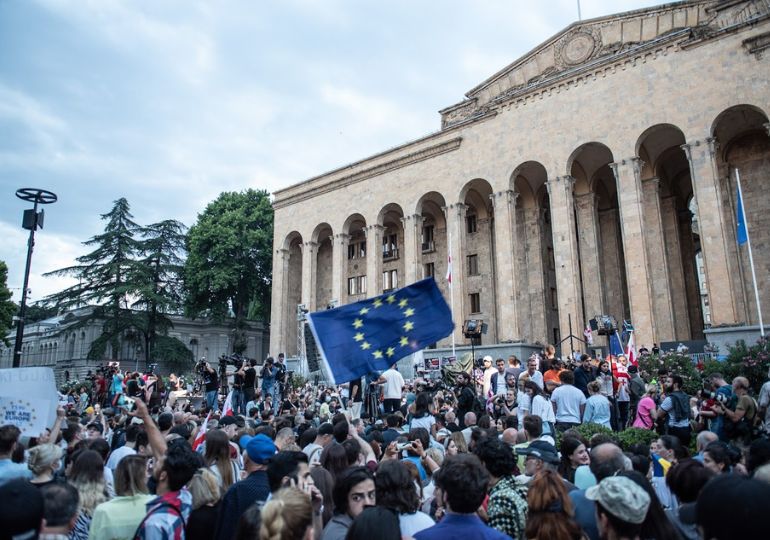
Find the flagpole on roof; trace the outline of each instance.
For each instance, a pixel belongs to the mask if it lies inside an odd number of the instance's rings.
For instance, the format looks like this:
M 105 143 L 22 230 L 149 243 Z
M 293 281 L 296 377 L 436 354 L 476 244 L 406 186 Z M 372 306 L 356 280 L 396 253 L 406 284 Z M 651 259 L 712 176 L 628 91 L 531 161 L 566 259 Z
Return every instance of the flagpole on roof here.
M 577 0 L 577 4 L 578 20 L 581 21 L 582 19 L 581 15 L 580 0 Z
M 739 171 L 736 167 L 735 173 L 738 195 L 738 245 L 746 243 L 747 245 L 753 283 L 756 304 L 760 329 L 760 334 L 763 338 L 765 335 L 762 313 L 753 257 L 748 225 L 746 218 L 745 209 L 743 203 L 742 190 Z

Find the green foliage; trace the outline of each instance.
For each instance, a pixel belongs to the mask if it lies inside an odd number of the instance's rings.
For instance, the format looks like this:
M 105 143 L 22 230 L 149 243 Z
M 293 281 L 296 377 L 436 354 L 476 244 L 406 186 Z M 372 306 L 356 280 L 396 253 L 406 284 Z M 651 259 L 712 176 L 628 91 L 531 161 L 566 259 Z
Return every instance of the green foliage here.
M 623 450 L 627 451 L 635 444 L 642 444 L 649 447 L 650 443 L 659 437 L 655 431 L 641 428 L 628 428 L 623 431 L 615 434 L 615 437 Z
M 681 376 L 684 384 L 683 390 L 690 395 L 695 395 L 698 390 L 702 388 L 702 375 L 693 362 L 690 356 L 673 352 L 657 356 L 659 355 L 651 355 L 639 358 L 639 364 L 640 374 L 646 381 L 650 382 L 657 379 L 659 369 L 664 368 L 674 374 Z
M 766 337 L 759 339 L 754 345 L 748 346 L 743 340 L 739 340 L 733 347 L 729 347 L 729 354 L 726 362 L 721 364 L 727 368 L 721 371 L 723 375 L 727 372 L 726 379 L 739 375 L 746 377 L 749 381 L 752 388 L 756 395 L 760 391 L 761 387 L 768 379 L 768 369 L 770 369 L 770 339 Z
M 609 435 L 610 437 L 615 438 L 616 434 L 610 429 L 602 425 L 594 423 L 585 423 L 568 430 L 568 432 L 575 432 L 586 440 L 590 442 L 591 437 L 597 434 Z M 557 439 L 556 437 L 557 448 L 560 448 L 564 433 L 557 432 Z
M 56 308 L 35 303 L 26 307 L 25 314 L 25 324 L 28 324 L 47 319 L 56 316 L 58 312 Z
M 12 325 L 14 316 L 17 310 L 17 306 L 11 301 L 12 294 L 7 285 L 7 277 L 8 269 L 5 261 L 0 261 L 0 342 L 9 347 L 10 343 L 7 339 L 6 335 L 10 332 Z
M 191 316 L 206 316 L 222 322 L 231 312 L 235 318 L 234 353 L 244 348 L 243 321 L 250 317 L 265 320 L 269 317 L 272 261 L 273 221 L 273 212 L 268 192 L 250 189 L 240 192 L 224 192 L 200 214 L 196 223 L 189 231 L 187 241 L 188 256 L 184 272 L 184 285 L 186 296 L 186 313 Z
M 303 387 L 306 383 L 307 379 L 300 374 L 298 373 L 294 373 L 293 375 L 290 383 L 293 388 L 299 388 Z

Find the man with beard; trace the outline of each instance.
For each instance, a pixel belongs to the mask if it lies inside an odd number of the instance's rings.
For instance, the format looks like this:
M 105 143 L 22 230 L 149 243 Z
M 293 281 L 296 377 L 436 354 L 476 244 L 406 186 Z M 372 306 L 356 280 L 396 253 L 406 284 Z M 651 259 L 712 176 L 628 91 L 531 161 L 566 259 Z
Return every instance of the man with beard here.
M 665 388 L 666 397 L 661 404 L 660 410 L 667 418 L 667 433 L 677 437 L 683 446 L 688 447 L 691 439 L 690 414 L 689 396 L 682 391 L 683 381 L 681 377 L 677 375 L 671 375 L 666 379 Z

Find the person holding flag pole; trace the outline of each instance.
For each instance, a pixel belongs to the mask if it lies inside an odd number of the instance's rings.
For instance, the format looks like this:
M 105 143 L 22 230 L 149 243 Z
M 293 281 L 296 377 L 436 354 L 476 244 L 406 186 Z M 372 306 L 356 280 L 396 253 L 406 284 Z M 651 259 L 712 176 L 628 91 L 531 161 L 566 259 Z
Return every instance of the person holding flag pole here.
M 737 189 L 737 208 L 736 212 L 737 224 L 737 242 L 739 246 L 745 244 L 747 245 L 753 283 L 754 292 L 760 330 L 760 336 L 765 336 L 761 306 L 756 276 L 751 244 L 745 212 L 743 204 L 742 191 L 739 169 L 735 168 L 735 174 Z

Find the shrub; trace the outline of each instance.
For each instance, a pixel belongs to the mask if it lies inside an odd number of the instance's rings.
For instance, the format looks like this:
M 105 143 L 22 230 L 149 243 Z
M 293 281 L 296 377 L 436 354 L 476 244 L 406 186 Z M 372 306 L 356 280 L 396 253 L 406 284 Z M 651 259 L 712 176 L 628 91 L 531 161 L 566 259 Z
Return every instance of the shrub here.
M 682 377 L 684 385 L 683 390 L 690 395 L 695 395 L 698 390 L 702 388 L 702 375 L 693 362 L 690 356 L 673 352 L 660 355 L 648 355 L 639 359 L 639 365 L 640 373 L 645 380 L 649 382 L 657 380 L 659 368 L 665 368 L 670 372 Z
M 729 381 L 728 376 L 733 377 L 739 375 L 746 377 L 749 381 L 752 388 L 756 395 L 760 390 L 763 383 L 767 381 L 768 377 L 768 368 L 770 368 L 770 338 L 767 337 L 761 338 L 755 344 L 749 347 L 743 340 L 739 340 L 734 346 L 728 348 L 730 352 L 726 361 L 727 366 L 725 378 Z
M 602 425 L 593 423 L 585 423 L 587 424 L 582 424 L 571 429 L 570 432 L 576 432 L 586 440 L 590 442 L 591 437 L 596 434 L 604 434 L 608 435 L 614 439 L 616 435 L 612 430 Z M 564 434 L 558 431 L 556 439 L 557 448 L 560 448 Z
M 635 428 L 628 428 L 619 433 L 615 434 L 615 437 L 624 451 L 628 451 L 633 444 L 643 444 L 649 448 L 650 443 L 660 436 L 655 431 L 639 428 Z

